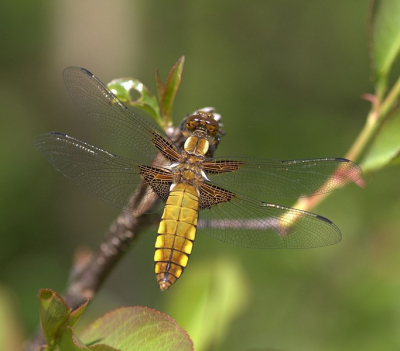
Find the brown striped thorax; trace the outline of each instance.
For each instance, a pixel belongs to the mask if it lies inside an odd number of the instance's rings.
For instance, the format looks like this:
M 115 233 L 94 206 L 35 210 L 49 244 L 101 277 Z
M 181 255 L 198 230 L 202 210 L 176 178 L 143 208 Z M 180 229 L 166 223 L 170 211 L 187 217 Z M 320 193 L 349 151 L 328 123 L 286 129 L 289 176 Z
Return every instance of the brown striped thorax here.
M 165 203 L 157 233 L 154 256 L 155 272 L 160 290 L 166 290 L 180 278 L 192 252 L 197 231 L 206 233 L 212 237 L 234 245 L 251 248 L 309 248 L 335 244 L 341 240 L 340 230 L 329 220 L 324 217 L 298 209 L 278 205 L 268 201 L 286 197 L 297 198 L 326 193 L 358 180 L 362 174 L 360 167 L 349 160 L 337 157 L 297 160 L 278 160 L 247 158 L 233 156 L 213 158 L 223 133 L 220 117 L 212 108 L 203 108 L 184 119 L 181 125 L 181 136 L 175 143 L 156 125 L 131 111 L 102 83 L 91 73 L 85 69 L 71 66 L 64 71 L 64 80 L 71 97 L 83 114 L 100 132 L 130 152 L 131 158 L 121 157 L 61 133 L 49 133 L 38 136 L 35 140 L 36 147 L 56 169 L 102 200 L 139 216 L 152 211 L 153 198 L 158 198 Z

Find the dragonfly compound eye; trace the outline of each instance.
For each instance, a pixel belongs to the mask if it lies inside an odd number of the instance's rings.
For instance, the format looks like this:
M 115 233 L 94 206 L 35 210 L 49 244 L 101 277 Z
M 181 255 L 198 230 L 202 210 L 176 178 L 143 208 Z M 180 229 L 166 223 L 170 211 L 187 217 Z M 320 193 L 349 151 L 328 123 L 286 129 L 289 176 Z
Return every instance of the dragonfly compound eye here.
M 219 130 L 219 126 L 218 122 L 214 119 L 212 114 L 210 113 L 204 113 L 201 111 L 197 112 L 199 113 L 193 115 L 188 118 L 186 122 L 186 129 L 192 132 L 196 130 L 197 129 L 201 129 L 206 130 L 208 135 L 214 137 L 218 134 Z

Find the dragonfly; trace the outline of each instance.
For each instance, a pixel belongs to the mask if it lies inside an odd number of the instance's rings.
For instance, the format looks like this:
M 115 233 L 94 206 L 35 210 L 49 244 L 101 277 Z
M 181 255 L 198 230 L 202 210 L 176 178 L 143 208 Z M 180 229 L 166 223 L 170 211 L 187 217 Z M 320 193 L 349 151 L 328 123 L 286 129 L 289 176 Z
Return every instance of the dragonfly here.
M 132 206 L 141 185 L 146 184 L 150 192 L 165 204 L 157 232 L 154 256 L 155 272 L 159 288 L 164 291 L 179 279 L 187 265 L 192 251 L 197 231 L 205 233 L 224 242 L 243 247 L 261 249 L 294 249 L 320 247 L 338 243 L 341 239 L 341 233 L 337 226 L 325 217 L 302 210 L 279 205 L 264 200 L 274 198 L 305 197 L 333 191 L 361 178 L 362 172 L 358 165 L 345 158 L 325 158 L 294 160 L 278 160 L 236 157 L 214 157 L 214 153 L 221 139 L 222 129 L 216 113 L 209 109 L 196 111 L 182 122 L 180 142 L 173 142 L 158 125 L 140 116 L 124 105 L 99 79 L 86 69 L 77 67 L 69 67 L 64 70 L 63 76 L 68 92 L 83 116 L 108 138 L 131 153 L 131 158 L 121 157 L 68 135 L 56 132 L 39 135 L 35 140 L 35 147 L 60 172 L 101 200 L 119 208 L 132 212 L 144 210 L 139 206 Z

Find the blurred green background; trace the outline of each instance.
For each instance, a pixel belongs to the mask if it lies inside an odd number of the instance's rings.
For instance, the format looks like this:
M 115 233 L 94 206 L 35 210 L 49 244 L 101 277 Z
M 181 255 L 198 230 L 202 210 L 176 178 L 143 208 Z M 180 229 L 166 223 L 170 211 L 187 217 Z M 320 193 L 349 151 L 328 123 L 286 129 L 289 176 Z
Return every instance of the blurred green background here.
M 36 1 L 3 1 L 0 6 L 0 156 L 0 304 L 9 307 L 0 311 L 11 316 L 6 320 L 17 340 L 28 338 L 38 326 L 37 292 L 41 288 L 50 288 L 62 293 L 65 288 L 74 251 L 81 246 L 96 248 L 119 211 L 96 200 L 56 172 L 33 147 L 33 138 L 43 132 L 60 131 L 113 151 L 118 150 L 82 120 L 69 97 L 61 77 L 62 70 L 69 65 L 83 66 L 93 72 L 105 83 L 117 77 L 134 76 L 155 91 L 154 70 L 157 66 L 163 79 L 180 55 L 186 56 L 183 78 L 173 111 L 175 122 L 197 108 L 213 106 L 221 113 L 227 134 L 220 145 L 218 155 L 237 155 L 287 159 L 336 156 L 344 155 L 364 123 L 370 104 L 360 99 L 362 93 L 373 92 L 370 76 L 367 40 L 368 1 L 327 0 L 169 1 L 104 0 Z M 393 167 L 367 177 L 365 190 L 352 185 L 332 195 L 314 211 L 334 221 L 344 233 L 342 243 L 331 247 L 307 250 L 250 250 L 231 246 L 199 234 L 189 266 L 181 280 L 165 294 L 158 290 L 153 271 L 153 255 L 156 227 L 143 233 L 112 274 L 91 304 L 83 324 L 117 306 L 145 305 L 167 313 L 190 333 L 198 350 L 392 350 L 400 348 L 400 181 L 400 169 Z M 230 288 L 221 296 L 214 292 L 218 276 Z M 221 323 L 219 309 L 226 302 L 230 313 Z M 208 294 L 200 294 L 203 284 L 208 284 Z

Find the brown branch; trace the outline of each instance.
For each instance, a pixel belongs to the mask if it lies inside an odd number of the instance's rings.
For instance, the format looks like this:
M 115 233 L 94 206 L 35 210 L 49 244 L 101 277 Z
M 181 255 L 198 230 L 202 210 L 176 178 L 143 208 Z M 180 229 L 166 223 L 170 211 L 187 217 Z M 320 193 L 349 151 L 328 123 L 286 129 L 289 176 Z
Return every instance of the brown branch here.
M 71 309 L 75 309 L 89 299 L 93 298 L 114 267 L 119 261 L 134 241 L 143 230 L 152 224 L 156 223 L 160 215 L 146 214 L 133 215 L 129 212 L 122 212 L 119 216 L 111 225 L 104 241 L 90 260 L 87 266 L 73 274 L 68 285 L 65 301 Z M 146 200 L 150 209 L 156 203 L 157 199 L 154 195 L 154 197 Z

